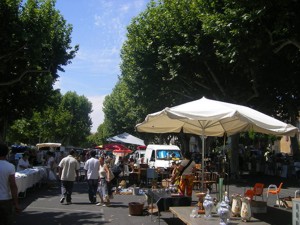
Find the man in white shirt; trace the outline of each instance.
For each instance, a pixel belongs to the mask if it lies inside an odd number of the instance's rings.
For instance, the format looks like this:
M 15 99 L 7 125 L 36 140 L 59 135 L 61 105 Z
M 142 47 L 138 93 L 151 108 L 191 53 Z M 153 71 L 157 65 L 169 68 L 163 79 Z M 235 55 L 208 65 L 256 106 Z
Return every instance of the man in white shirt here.
M 71 204 L 71 197 L 73 189 L 74 181 L 79 178 L 78 177 L 78 172 L 80 168 L 80 164 L 79 163 L 75 158 L 75 152 L 72 148 L 72 150 L 70 150 L 69 155 L 63 158 L 59 164 L 59 177 L 61 181 L 62 186 L 61 187 L 62 193 L 62 197 L 60 201 L 60 203 L 64 203 L 65 198 L 66 199 L 67 205 Z
M 18 203 L 18 189 L 15 180 L 15 166 L 7 161 L 7 155 L 9 151 L 8 147 L 4 144 L 0 142 L 0 204 L 1 220 L 0 224 L 5 224 L 9 225 L 13 224 L 14 220 L 14 212 L 20 212 L 20 209 Z
M 95 158 L 96 154 L 96 151 L 91 151 L 90 154 L 91 158 L 86 161 L 84 167 L 85 172 L 85 176 L 87 180 L 88 185 L 88 189 L 89 199 L 92 204 L 96 203 L 96 196 L 98 185 L 98 181 L 99 175 L 98 170 L 99 172 L 99 160 Z

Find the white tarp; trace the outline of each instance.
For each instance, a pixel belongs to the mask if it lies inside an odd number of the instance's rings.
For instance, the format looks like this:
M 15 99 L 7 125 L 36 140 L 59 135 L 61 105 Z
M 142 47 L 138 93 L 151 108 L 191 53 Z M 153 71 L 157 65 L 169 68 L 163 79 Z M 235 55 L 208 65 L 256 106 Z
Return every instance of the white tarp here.
M 119 143 L 126 143 L 136 145 L 145 145 L 144 141 L 143 140 L 136 137 L 125 132 L 124 133 L 108 138 L 107 137 L 107 141 Z

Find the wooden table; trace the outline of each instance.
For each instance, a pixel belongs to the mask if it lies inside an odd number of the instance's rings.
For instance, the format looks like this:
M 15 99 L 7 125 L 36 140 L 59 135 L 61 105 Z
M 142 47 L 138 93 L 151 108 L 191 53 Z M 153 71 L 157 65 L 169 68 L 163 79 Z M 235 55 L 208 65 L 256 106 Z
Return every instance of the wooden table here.
M 202 214 L 198 218 L 194 218 L 190 217 L 191 212 L 194 207 L 186 206 L 182 206 L 184 207 L 169 207 L 170 212 L 172 212 L 174 216 L 178 217 L 183 222 L 188 225 L 200 225 L 198 224 L 205 225 L 217 225 L 220 223 L 220 219 L 218 215 L 214 214 L 213 213 L 212 218 L 206 220 Z M 248 223 L 242 222 L 242 221 L 240 217 L 233 217 L 235 218 L 230 218 L 231 224 L 238 225 L 238 224 L 242 224 L 244 225 Z M 250 221 L 251 225 L 268 225 L 268 223 L 266 223 L 257 219 L 252 217 Z

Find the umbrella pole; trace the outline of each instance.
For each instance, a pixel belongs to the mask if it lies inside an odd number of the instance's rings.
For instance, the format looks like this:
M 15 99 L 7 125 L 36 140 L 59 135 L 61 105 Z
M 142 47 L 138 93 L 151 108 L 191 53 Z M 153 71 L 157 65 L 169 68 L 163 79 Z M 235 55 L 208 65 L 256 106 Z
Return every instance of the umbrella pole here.
M 204 191 L 204 151 L 205 153 L 204 149 L 205 145 L 205 141 L 204 130 L 202 130 L 201 138 L 202 140 L 202 164 L 201 168 L 202 170 L 201 175 L 202 185 L 201 185 L 202 187 L 202 191 Z

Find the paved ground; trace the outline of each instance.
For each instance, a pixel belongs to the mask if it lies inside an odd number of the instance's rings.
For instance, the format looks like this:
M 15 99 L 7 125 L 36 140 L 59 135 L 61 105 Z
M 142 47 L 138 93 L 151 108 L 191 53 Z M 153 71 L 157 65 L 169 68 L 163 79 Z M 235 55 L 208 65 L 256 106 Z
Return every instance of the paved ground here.
M 83 182 L 75 183 L 72 205 L 59 204 L 60 196 L 60 189 L 58 185 L 52 188 L 47 188 L 43 186 L 40 188 L 34 188 L 29 190 L 25 198 L 20 199 L 21 206 L 24 210 L 21 214 L 17 216 L 16 225 L 71 225 L 75 224 L 82 225 L 108 224 L 112 225 L 123 224 L 132 224 L 145 225 L 158 223 L 157 216 L 152 216 L 145 214 L 142 216 L 129 216 L 128 202 L 145 202 L 145 196 L 123 195 L 115 195 L 110 207 L 97 206 L 89 203 L 87 193 L 87 185 Z M 247 186 L 252 187 L 255 182 L 263 182 L 267 186 L 273 183 L 278 185 L 282 180 L 284 184 L 281 196 L 294 196 L 295 190 L 300 189 L 298 183 L 293 178 L 288 179 L 269 176 L 253 175 L 244 175 L 241 179 L 229 182 L 229 194 L 238 193 L 242 194 Z M 268 208 L 266 214 L 253 214 L 259 222 L 250 222 L 247 224 L 256 225 L 264 224 L 281 225 L 287 225 L 292 224 L 292 210 L 274 207 L 275 197 L 273 196 L 268 199 Z M 165 224 L 180 225 L 184 224 L 178 218 L 174 218 L 170 212 L 161 212 L 160 224 L 165 225 Z M 197 200 L 193 194 L 193 204 L 196 204 Z M 230 224 L 237 224 L 235 221 Z M 213 196 L 217 193 L 212 193 Z

